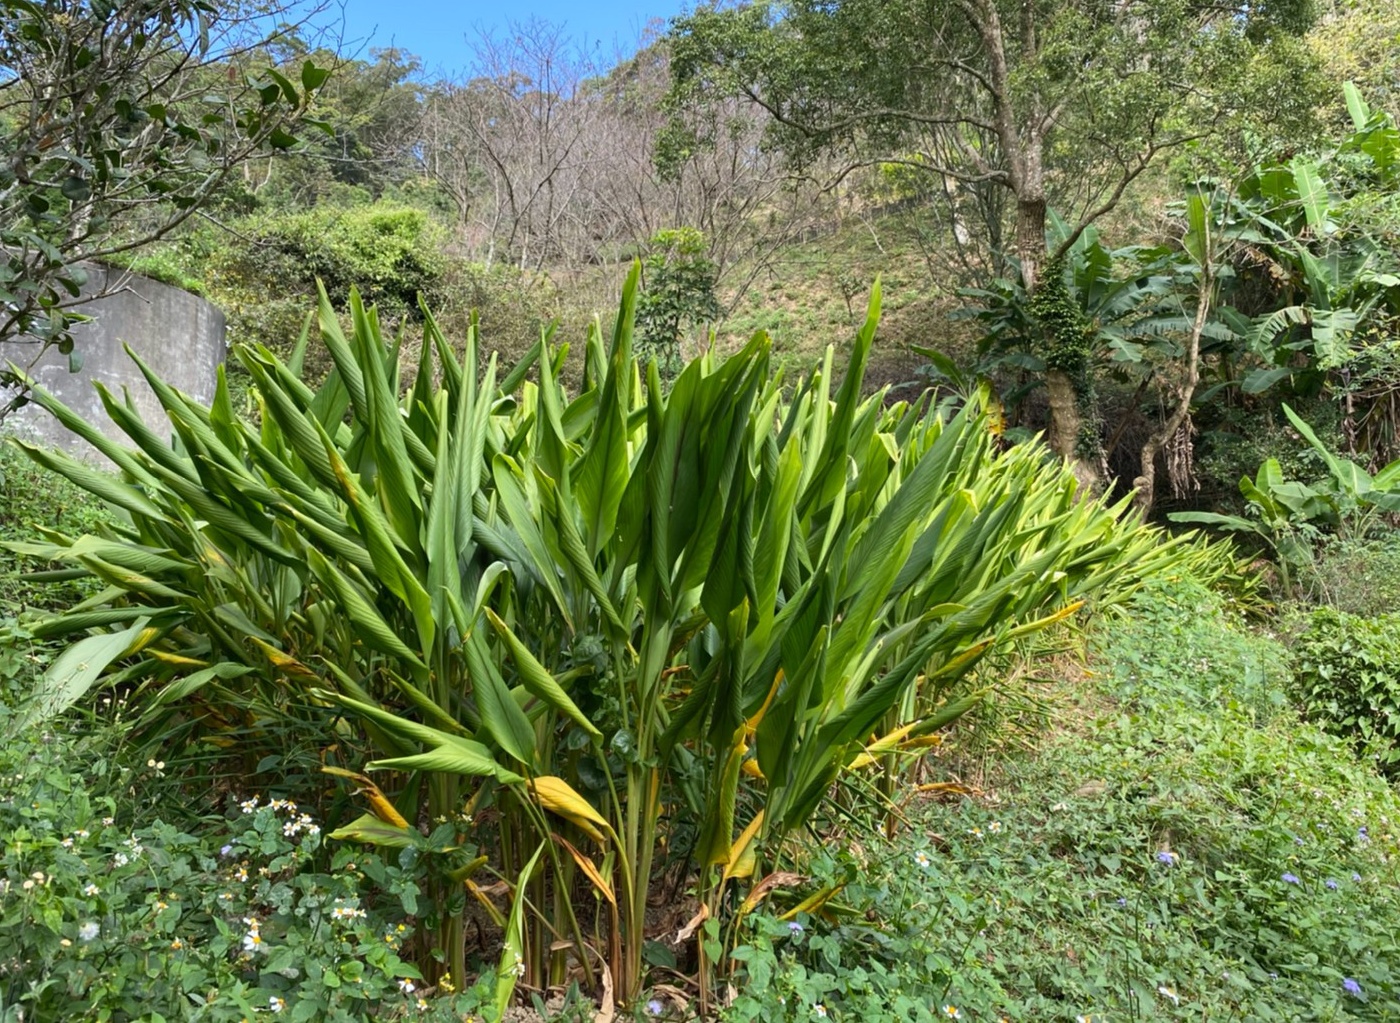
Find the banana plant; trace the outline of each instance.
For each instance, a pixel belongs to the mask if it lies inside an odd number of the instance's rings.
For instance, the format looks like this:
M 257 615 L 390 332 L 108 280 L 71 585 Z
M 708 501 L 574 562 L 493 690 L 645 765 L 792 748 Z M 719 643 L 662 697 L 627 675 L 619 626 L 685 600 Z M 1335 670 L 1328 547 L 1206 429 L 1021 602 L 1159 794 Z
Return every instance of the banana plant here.
M 1173 513 L 1172 521 L 1215 526 L 1226 530 L 1253 534 L 1273 550 L 1278 560 L 1284 592 L 1291 592 L 1293 571 L 1311 561 L 1309 540 L 1321 527 L 1365 536 L 1379 515 L 1400 513 L 1400 459 L 1373 475 L 1357 464 L 1330 451 L 1307 422 L 1286 404 L 1281 405 L 1292 426 L 1327 465 L 1330 480 L 1316 486 L 1285 479 L 1278 459 L 1265 459 L 1253 480 L 1246 476 L 1240 480 L 1240 491 L 1249 507 L 1252 518 L 1208 512 Z

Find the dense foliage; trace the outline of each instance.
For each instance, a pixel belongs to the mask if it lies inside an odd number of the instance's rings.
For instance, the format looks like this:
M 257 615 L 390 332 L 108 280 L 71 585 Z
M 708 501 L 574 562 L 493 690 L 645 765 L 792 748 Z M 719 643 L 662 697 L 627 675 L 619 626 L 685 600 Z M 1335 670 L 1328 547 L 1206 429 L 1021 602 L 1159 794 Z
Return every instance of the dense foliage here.
M 82 365 L 67 337 L 83 253 L 202 293 L 227 311 L 232 355 L 207 406 L 165 385 L 161 367 L 136 363 L 166 419 L 144 423 L 116 387 L 98 391 L 122 447 L 14 368 L 0 414 L 30 397 L 101 454 L 104 463 L 7 443 L 0 465 L 0 1019 L 395 1019 L 832 1018 L 1397 1020 L 1394 766 L 1400 762 L 1400 543 L 1400 202 L 1393 59 L 1372 42 L 1394 2 L 1251 4 L 852 0 L 700 8 L 612 67 L 542 22 L 481 34 L 460 77 L 435 77 L 397 48 L 347 60 L 318 47 L 316 24 L 273 24 L 267 5 L 0 3 L 0 169 L 6 322 Z M 1167 520 L 1229 531 L 1256 556 L 1143 521 L 1165 505 Z
M 266 59 L 266 48 L 293 29 L 298 16 L 291 5 L 275 4 L 255 14 L 231 3 L 222 8 L 181 0 L 104 3 L 8 1 L 0 5 L 0 284 L 0 341 L 9 357 L 23 358 L 10 343 L 23 339 L 60 348 L 75 369 L 82 364 L 69 329 L 83 315 L 74 308 L 93 297 L 82 261 L 114 257 L 161 239 L 214 200 L 223 184 L 256 154 L 291 147 L 328 72 L 310 59 L 279 68 Z M 0 383 L 13 384 L 16 377 L 0 368 Z M 13 405 L 0 406 L 0 420 Z
M 106 408 L 139 449 L 116 447 L 40 389 L 36 399 L 101 449 L 123 472 L 119 481 L 36 447 L 29 454 L 123 511 L 131 524 L 12 549 L 95 576 L 107 588 L 31 631 L 72 642 L 41 683 L 29 719 L 47 721 L 100 685 L 133 691 L 133 735 L 156 755 L 177 736 L 209 738 L 249 714 L 328 742 L 341 707 L 364 731 L 336 760 L 401 773 L 385 794 L 362 778 L 375 810 L 336 835 L 421 851 L 430 866 L 439 974 L 465 975 L 459 883 L 482 866 L 448 829 L 423 843 L 408 822 L 453 818 L 465 803 L 502 814 L 497 868 L 545 898 L 535 866 L 548 850 L 556 900 L 586 877 L 613 908 L 608 966 L 619 994 L 640 990 L 648 892 L 665 802 L 679 798 L 694 816 L 687 859 L 700 869 L 700 902 L 717 915 L 729 880 L 748 880 L 818 808 L 832 783 L 874 733 L 882 753 L 920 742 L 974 705 L 957 680 L 991 651 L 1072 615 L 1088 597 L 1115 602 L 1165 566 L 1226 566 L 1218 551 L 1163 537 L 1101 500 L 1079 498 L 1072 475 L 1027 444 L 997 454 L 976 402 L 954 414 L 861 396 L 861 376 L 877 324 L 874 304 L 838 393 L 830 395 L 832 355 L 787 398 L 768 369 L 763 335 L 730 360 L 694 359 L 665 394 L 651 363 L 646 390 L 630 352 L 635 274 L 609 350 L 591 334 L 584 390 L 570 399 L 561 388 L 551 345 L 505 375 L 499 387 L 493 358 L 480 379 L 475 332 L 461 362 L 429 316 L 415 384 L 397 401 L 393 352 L 354 293 L 349 338 L 323 297 L 319 327 L 336 369 L 317 392 L 264 348 L 235 350 L 254 381 L 260 424 L 236 416 L 223 386 L 209 410 L 167 387 L 144 364 L 179 440 L 172 448 L 103 390 Z M 507 949 L 534 984 L 559 962 L 543 927 L 572 930 L 583 970 L 590 971 L 579 914 L 566 901 L 524 929 L 522 889 L 505 924 Z M 578 850 L 597 842 L 605 866 Z
M 1314 610 L 1294 652 L 1299 696 L 1305 712 L 1335 734 L 1358 741 L 1359 747 L 1373 755 L 1383 770 L 1393 775 L 1400 766 L 1400 614 L 1390 613 L 1367 618 L 1328 608 Z
M 1338 740 L 1295 720 L 1288 708 L 1288 654 L 1278 642 L 1252 634 L 1227 604 L 1191 579 L 1151 586 L 1127 610 L 1094 630 L 1092 675 L 1069 691 L 1056 685 L 1063 725 L 1034 758 L 1001 760 L 980 777 L 977 795 L 908 807 L 914 826 L 891 847 L 853 837 L 844 850 L 819 857 L 818 871 L 844 884 L 839 905 L 811 915 L 754 921 L 741 950 L 746 976 L 729 1019 L 807 1020 L 820 1005 L 828 1019 L 881 1021 L 949 1019 L 1072 1020 L 1118 1019 L 1389 1020 L 1400 1011 L 1400 976 L 1397 972 L 1396 793 Z

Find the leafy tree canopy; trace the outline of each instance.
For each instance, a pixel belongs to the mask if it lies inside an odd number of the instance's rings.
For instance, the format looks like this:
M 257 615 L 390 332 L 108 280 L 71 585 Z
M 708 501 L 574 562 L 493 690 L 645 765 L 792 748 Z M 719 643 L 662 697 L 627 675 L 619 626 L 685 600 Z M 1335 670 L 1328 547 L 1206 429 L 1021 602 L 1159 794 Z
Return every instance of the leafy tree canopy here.
M 81 262 L 114 257 L 166 236 L 216 195 L 228 176 L 255 152 L 291 148 L 329 71 L 307 58 L 278 69 L 269 60 L 268 43 L 296 31 L 295 13 L 287 4 L 244 6 L 236 0 L 217 4 L 196 0 L 0 0 L 0 313 L 0 343 L 27 337 L 71 351 L 70 326 L 80 317 L 71 310 L 89 298 Z
M 1297 38 L 1316 18 L 1312 0 L 1233 5 L 1187 0 L 1016 0 L 796 0 L 761 2 L 731 9 L 703 8 L 672 27 L 673 105 L 677 108 L 720 95 L 741 94 L 763 105 L 775 119 L 770 139 L 802 165 L 820 154 L 837 154 L 849 164 L 902 162 L 974 186 L 1007 186 L 1035 217 L 1019 244 L 1041 241 L 1045 200 L 1085 224 L 1115 205 L 1125 186 L 1161 152 L 1214 131 L 1260 105 L 1252 92 L 1262 74 L 1272 84 L 1267 103 L 1273 121 L 1306 121 L 1313 106 L 1312 58 Z M 1291 95 L 1279 92 L 1281 64 L 1295 85 Z

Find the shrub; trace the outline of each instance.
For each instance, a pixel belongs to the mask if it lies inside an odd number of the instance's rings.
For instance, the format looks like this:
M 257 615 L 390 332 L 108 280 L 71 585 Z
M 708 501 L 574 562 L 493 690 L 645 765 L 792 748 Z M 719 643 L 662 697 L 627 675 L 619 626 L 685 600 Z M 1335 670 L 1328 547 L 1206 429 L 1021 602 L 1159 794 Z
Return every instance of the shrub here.
M 442 253 L 446 234 L 425 210 L 381 201 L 359 206 L 320 205 L 305 211 L 264 213 L 239 222 L 237 238 L 213 244 L 203 265 L 208 291 L 227 313 L 230 343 L 262 344 L 282 354 L 289 352 L 303 322 L 308 304 L 315 299 L 318 278 L 336 297 L 348 294 L 352 286 L 381 306 L 387 320 L 418 316 L 418 295 L 436 301 L 449 261 Z M 313 351 L 307 377 L 317 379 L 331 367 Z
M 1072 473 L 1031 444 L 999 452 L 975 400 L 949 418 L 929 405 L 862 397 L 862 374 L 875 335 L 879 290 L 833 397 L 833 351 L 792 393 L 784 393 L 762 334 L 727 361 L 702 355 L 665 390 L 652 364 L 645 389 L 630 349 L 635 270 L 608 349 L 597 329 L 588 338 L 583 392 L 571 398 L 558 381 L 558 354 L 546 341 L 500 380 L 472 330 L 463 363 L 429 317 L 414 387 L 404 397 L 377 316 L 352 293 L 349 337 L 323 295 L 319 324 L 337 371 L 315 392 L 266 349 L 234 349 L 255 383 L 261 423 L 237 417 L 222 385 L 210 410 L 168 388 L 143 364 L 181 442 L 174 449 L 104 393 L 105 406 L 140 448 L 126 453 L 85 429 L 124 470 L 122 481 L 100 477 L 61 455 L 30 449 L 33 456 L 128 510 L 130 528 L 25 548 L 88 569 L 113 587 L 99 600 L 36 625 L 49 635 L 82 636 L 46 674 L 31 715 L 40 719 L 82 699 L 90 686 L 139 687 L 139 730 L 151 742 L 191 719 L 210 741 L 230 741 L 231 721 L 264 720 L 280 726 L 238 736 L 241 750 L 303 729 L 357 766 L 389 771 L 386 798 L 344 834 L 400 848 L 422 837 L 410 822 L 457 816 L 465 801 L 499 815 L 499 838 L 487 853 L 515 888 L 499 972 L 503 1010 L 519 973 L 538 988 L 565 963 L 557 943 L 569 942 L 582 972 L 594 968 L 576 901 L 605 927 L 611 978 L 624 999 L 641 988 L 652 865 L 659 848 L 680 849 L 677 868 L 698 867 L 697 888 L 713 916 L 815 815 L 842 771 L 914 754 L 981 697 L 960 683 L 987 654 L 1072 616 L 1086 599 L 1121 600 L 1152 572 L 1220 558 L 1186 539 L 1169 539 L 1102 499 L 1082 499 Z M 464 865 L 440 857 L 430 878 L 438 958 L 423 969 L 463 974 Z M 664 807 L 693 832 L 683 844 L 667 840 Z M 35 400 L 70 422 L 73 415 L 39 390 Z
M 700 324 L 717 320 L 720 310 L 716 292 L 718 269 L 708 255 L 708 243 L 703 233 L 693 228 L 683 227 L 658 231 L 648 243 L 649 253 L 643 262 L 644 287 L 639 295 L 636 319 L 638 352 L 645 359 L 657 359 L 663 379 L 673 379 L 683 364 L 681 345 L 686 332 Z
M 478 993 L 426 1000 L 419 971 L 404 958 L 415 943 L 418 890 L 409 870 L 368 850 L 342 846 L 331 853 L 316 821 L 286 800 L 229 795 L 220 810 L 217 795 L 201 795 L 206 821 L 193 834 L 159 820 L 158 807 L 179 792 L 158 761 L 134 770 L 117 760 L 112 729 L 80 736 L 29 730 L 12 735 L 0 749 L 4 793 L 0 811 L 0 1019 L 59 1022 L 77 1019 L 203 1020 L 228 1023 L 275 1013 L 288 1020 L 457 1019 L 481 1006 Z
M 1355 615 L 1372 616 L 1400 610 L 1400 532 L 1394 532 L 1385 537 L 1374 539 L 1333 539 L 1320 546 L 1303 579 L 1313 602 Z
M 1388 773 L 1400 772 L 1400 613 L 1367 618 L 1324 607 L 1313 612 L 1309 626 L 1294 647 L 1294 665 L 1298 694 L 1305 713 L 1332 733 L 1358 741 Z
M 255 273 L 280 285 L 282 292 L 297 284 L 305 294 L 313 294 L 319 279 L 331 294 L 342 295 L 357 287 L 367 299 L 395 312 L 416 309 L 419 293 L 432 300 L 445 266 L 441 252 L 443 233 L 425 210 L 381 202 L 342 208 L 320 206 L 298 213 L 268 215 L 247 225 L 257 244 L 243 255 Z

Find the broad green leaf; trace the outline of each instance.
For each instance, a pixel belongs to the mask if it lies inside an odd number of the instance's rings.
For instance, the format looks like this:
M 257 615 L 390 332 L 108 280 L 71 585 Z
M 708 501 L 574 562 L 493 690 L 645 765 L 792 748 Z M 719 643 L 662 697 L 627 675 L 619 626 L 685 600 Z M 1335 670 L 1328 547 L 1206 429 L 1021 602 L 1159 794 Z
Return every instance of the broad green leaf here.
M 105 473 L 90 468 L 69 456 L 57 451 L 51 451 L 17 439 L 10 442 L 16 444 L 35 462 L 65 477 L 81 489 L 93 494 L 111 505 L 151 520 L 163 520 L 166 516 L 139 488 L 121 482 Z
M 513 531 L 529 556 L 527 566 L 554 599 L 558 611 L 572 629 L 568 605 L 560 585 L 558 561 L 552 554 L 540 529 L 538 516 L 527 497 L 520 469 L 513 460 L 504 455 L 498 455 L 493 461 L 493 475 L 497 493 Z
M 350 823 L 330 833 L 329 838 L 340 841 L 352 841 L 381 848 L 407 848 L 421 843 L 422 837 L 417 832 L 387 823 L 371 813 L 366 813 Z
M 181 678 L 168 682 L 159 688 L 152 702 L 152 708 L 182 700 L 215 680 L 229 680 L 245 676 L 257 670 L 248 665 L 229 662 L 223 662 L 194 672 Z
M 130 652 L 146 628 L 149 618 L 141 617 L 124 630 L 90 636 L 78 641 L 63 651 L 47 669 L 39 680 L 24 712 L 17 719 L 20 728 L 52 719 L 70 707 L 85 695 L 113 662 Z
M 475 629 L 462 646 L 469 671 L 473 693 L 481 719 L 481 728 L 508 754 L 523 766 L 535 765 L 535 733 L 526 716 L 514 699 L 491 658 L 491 654 L 480 634 Z
M 569 718 L 596 740 L 601 740 L 602 734 L 570 698 L 559 683 L 517 637 L 509 627 L 489 606 L 485 611 L 488 620 L 506 645 L 519 673 L 521 684 L 532 694 L 560 713 Z
M 541 843 L 519 874 L 515 883 L 511 907 L 504 930 L 504 940 L 497 972 L 494 996 L 494 1023 L 500 1023 L 504 1020 L 520 976 L 525 972 L 524 957 L 523 917 L 526 899 L 526 887 L 545 848 L 547 843 Z
M 518 776 L 500 767 L 491 755 L 489 749 L 479 743 L 444 734 L 442 743 L 422 753 L 373 761 L 366 765 L 367 770 L 429 771 L 478 777 L 493 777 L 504 783 L 520 780 Z
M 1249 520 L 1234 516 L 1205 512 L 1178 512 L 1169 514 L 1168 518 L 1173 522 L 1206 524 L 1232 530 L 1256 533 L 1260 532 L 1258 524 Z
M 395 397 L 395 391 L 385 367 L 385 351 L 373 316 L 365 310 L 357 291 L 352 289 L 349 302 L 353 322 L 352 347 L 363 378 L 366 397 L 365 427 L 374 453 L 375 471 L 375 492 L 398 539 L 411 551 L 418 550 L 420 542 L 421 510 L 420 488 L 417 483 L 406 445 L 407 432 Z
M 1290 377 L 1292 373 L 1291 368 L 1259 368 L 1252 370 L 1245 375 L 1241 382 L 1241 390 L 1246 394 L 1257 394 L 1262 393 L 1277 383 Z
M 1364 495 L 1372 489 L 1373 483 L 1368 473 L 1352 462 L 1333 454 L 1320 440 L 1310 426 L 1285 403 L 1282 408 L 1294 427 L 1323 459 L 1328 466 L 1334 479 L 1354 498 Z
M 1183 248 L 1198 267 L 1206 268 L 1212 258 L 1211 224 L 1206 198 L 1197 191 L 1188 198 L 1186 206 L 1186 216 L 1187 228 L 1182 240 Z
M 612 535 L 627 484 L 629 465 L 628 442 L 628 411 L 625 402 L 632 378 L 631 339 L 640 266 L 635 262 L 624 287 L 610 354 L 591 436 L 573 480 L 573 492 L 581 510 L 589 553 L 596 556 Z
M 401 638 L 362 592 L 354 581 L 317 551 L 313 549 L 307 551 L 307 562 L 313 572 L 334 594 L 344 612 L 360 630 L 360 638 L 373 649 L 398 657 L 419 668 L 426 667 L 417 654 L 405 644 Z
M 1371 118 L 1371 110 L 1355 83 L 1348 81 L 1343 84 L 1343 89 L 1346 105 L 1355 131 L 1362 132 L 1368 125 Z
M 1330 199 L 1316 162 L 1306 157 L 1298 156 L 1291 161 L 1290 166 L 1308 226 L 1316 233 L 1327 233 L 1330 228 L 1329 213 Z

